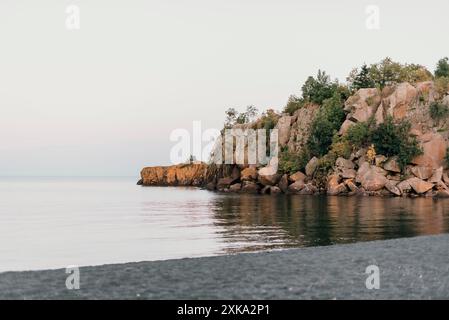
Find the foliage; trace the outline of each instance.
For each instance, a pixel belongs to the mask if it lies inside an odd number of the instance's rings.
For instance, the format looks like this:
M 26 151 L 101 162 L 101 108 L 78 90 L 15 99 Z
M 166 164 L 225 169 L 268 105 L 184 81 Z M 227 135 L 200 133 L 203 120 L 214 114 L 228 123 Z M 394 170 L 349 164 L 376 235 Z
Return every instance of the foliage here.
M 357 148 L 366 147 L 370 143 L 371 135 L 371 128 L 373 128 L 375 124 L 375 121 L 372 117 L 369 121 L 365 122 L 359 122 L 349 127 L 346 134 L 346 138 L 351 145 L 352 145 L 354 149 L 359 149 Z
M 333 140 L 332 145 L 331 143 L 329 154 L 333 155 L 335 158 L 342 157 L 346 159 L 348 159 L 350 156 L 352 152 L 352 146 L 346 138 L 347 137 L 341 137 L 335 134 Z
M 423 66 L 416 64 L 402 64 L 394 61 L 389 56 L 378 63 L 372 64 L 369 67 L 364 64 L 359 72 L 357 68 L 351 71 L 351 72 L 347 79 L 349 85 L 352 90 L 357 90 L 361 88 L 376 87 L 380 88 L 402 82 L 408 82 L 413 83 L 432 80 L 432 74 Z
M 437 92 L 440 96 L 444 96 L 448 93 L 449 89 L 449 77 L 440 77 L 435 80 L 435 88 Z
M 246 111 L 241 113 L 239 112 L 234 108 L 228 108 L 225 112 L 226 116 L 225 123 L 225 128 L 229 128 L 236 124 L 243 124 L 248 123 L 255 119 L 258 113 L 258 109 L 251 105 L 246 107 Z
M 444 58 L 439 60 L 437 64 L 437 67 L 435 71 L 435 76 L 436 78 L 445 77 L 449 77 L 449 58 L 447 57 Z
M 387 117 L 384 123 L 381 124 L 373 130 L 371 140 L 374 145 L 377 152 L 388 157 L 394 156 L 398 156 L 398 163 L 402 169 L 416 156 L 417 156 L 423 153 L 415 137 L 409 135 L 410 128 L 411 126 L 409 122 L 405 121 L 395 124 L 392 117 Z
M 279 164 L 278 169 L 280 173 L 285 174 L 292 174 L 296 172 L 300 171 L 304 169 L 309 159 L 309 156 L 306 150 L 298 153 L 290 152 L 286 148 L 281 151 L 279 157 Z
M 285 106 L 283 111 L 284 113 L 288 113 L 291 115 L 297 110 L 301 108 L 304 104 L 304 100 L 301 98 L 296 97 L 295 95 L 291 95 L 288 100 L 286 106 Z
M 365 64 L 361 67 L 360 72 L 359 72 L 357 68 L 353 70 L 348 78 L 350 79 L 351 85 L 351 89 L 355 91 L 356 91 L 363 88 L 371 88 L 375 87 L 375 83 L 374 81 L 370 76 L 370 71 L 367 65 Z
M 327 99 L 320 109 L 311 125 L 310 135 L 307 143 L 307 147 L 312 156 L 322 156 L 328 152 L 329 148 L 333 141 L 333 136 L 339 129 L 345 117 L 340 96 L 336 93 L 331 99 Z
M 366 155 L 367 161 L 371 164 L 373 164 L 375 160 L 376 155 L 376 151 L 375 148 L 373 144 L 371 144 L 368 148 L 367 153 L 366 151 Z
M 430 110 L 429 108 L 431 118 L 436 121 L 438 122 L 442 119 L 447 117 L 449 114 L 449 110 L 448 106 L 442 103 L 438 102 L 433 102 L 430 106 Z
M 336 81 L 332 82 L 329 76 L 323 71 L 319 70 L 316 78 L 310 76 L 302 87 L 302 96 L 304 100 L 315 103 L 320 105 L 327 99 L 331 98 L 338 89 L 338 84 Z

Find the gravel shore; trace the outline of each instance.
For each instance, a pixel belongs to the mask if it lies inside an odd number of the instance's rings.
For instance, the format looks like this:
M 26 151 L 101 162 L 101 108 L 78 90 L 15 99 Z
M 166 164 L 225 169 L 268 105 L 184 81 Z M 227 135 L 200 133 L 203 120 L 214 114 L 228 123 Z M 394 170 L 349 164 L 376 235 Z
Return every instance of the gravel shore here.
M 0 273 L 0 299 L 7 299 L 449 299 L 449 235 L 420 237 L 330 246 L 212 257 L 108 265 L 80 268 L 80 290 L 68 290 L 65 284 L 67 276 L 65 269 L 41 271 L 11 272 Z M 368 276 L 365 271 L 369 265 L 377 265 L 380 271 L 380 289 L 367 290 L 365 283 Z

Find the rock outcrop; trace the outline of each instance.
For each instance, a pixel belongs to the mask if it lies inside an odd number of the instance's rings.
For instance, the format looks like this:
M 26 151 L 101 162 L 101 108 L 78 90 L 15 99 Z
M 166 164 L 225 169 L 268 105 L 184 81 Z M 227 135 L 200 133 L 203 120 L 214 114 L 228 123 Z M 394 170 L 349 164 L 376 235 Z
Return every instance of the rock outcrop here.
M 354 124 L 374 119 L 378 125 L 390 116 L 396 121 L 408 120 L 411 124 L 410 135 L 415 136 L 423 152 L 406 164 L 400 162 L 398 158 L 380 154 L 370 157 L 367 153 L 367 148 L 353 149 L 350 156 L 338 156 L 327 158 L 312 157 L 306 160 L 302 171 L 279 171 L 278 158 L 272 158 L 268 164 L 248 164 L 248 157 L 244 155 L 245 160 L 243 164 L 233 165 L 207 165 L 203 163 L 185 164 L 168 167 L 159 167 L 143 168 L 139 184 L 147 185 L 188 186 L 201 186 L 211 190 L 226 192 L 265 194 L 296 194 L 300 195 L 323 194 L 333 195 L 426 196 L 449 197 L 449 171 L 446 165 L 446 159 L 449 136 L 449 120 L 435 122 L 430 115 L 430 104 L 436 101 L 449 105 L 449 95 L 443 97 L 432 81 L 415 84 L 403 83 L 382 88 L 361 89 L 347 99 L 344 105 L 346 117 L 337 134 L 343 137 Z M 278 143 L 280 150 L 299 155 L 304 149 L 310 134 L 310 128 L 321 106 L 309 103 L 301 107 L 292 114 L 275 114 L 273 126 L 278 130 Z M 233 128 L 242 130 L 262 128 L 260 119 L 250 123 L 237 125 Z M 322 159 L 327 166 L 323 177 Z M 249 149 L 246 143 L 245 152 Z

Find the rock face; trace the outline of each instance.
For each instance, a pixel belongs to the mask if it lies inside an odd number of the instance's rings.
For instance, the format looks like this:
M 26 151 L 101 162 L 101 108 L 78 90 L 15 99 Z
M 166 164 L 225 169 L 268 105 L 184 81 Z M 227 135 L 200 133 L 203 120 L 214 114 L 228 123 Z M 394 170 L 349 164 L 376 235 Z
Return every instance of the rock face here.
M 195 163 L 193 164 L 183 164 L 171 166 L 167 166 L 147 167 L 141 170 L 141 175 L 142 185 L 147 186 L 153 185 L 166 186 L 200 186 L 204 183 L 207 167 L 206 163 Z
M 352 96 L 345 102 L 345 111 L 349 112 L 347 116 L 347 120 L 354 122 L 364 122 L 368 121 L 370 117 L 374 115 L 378 107 L 381 102 L 381 97 L 379 89 L 360 89 Z M 344 126 L 347 127 L 351 125 L 348 123 Z
M 319 161 L 318 158 L 314 157 L 307 163 L 307 164 L 305 168 L 306 175 L 308 176 L 312 176 L 315 171 Z
M 284 116 L 282 116 L 278 121 L 277 126 L 276 124 L 275 129 L 278 129 L 278 134 L 279 146 L 283 147 L 286 146 L 290 138 L 291 123 L 292 117 L 288 115 Z

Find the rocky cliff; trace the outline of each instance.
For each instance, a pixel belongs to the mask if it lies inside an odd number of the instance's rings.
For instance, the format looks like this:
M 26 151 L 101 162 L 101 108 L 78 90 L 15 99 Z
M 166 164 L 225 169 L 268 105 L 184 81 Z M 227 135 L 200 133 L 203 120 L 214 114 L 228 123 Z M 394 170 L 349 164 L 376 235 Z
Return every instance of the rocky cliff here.
M 311 158 L 302 171 L 283 173 L 276 170 L 272 166 L 248 165 L 207 165 L 146 168 L 142 171 L 142 183 L 146 185 L 202 185 L 211 190 L 227 192 L 237 192 L 271 194 L 287 193 L 292 194 L 311 194 L 326 193 L 330 195 L 342 195 L 435 196 L 449 197 L 449 179 L 445 159 L 448 145 L 449 129 L 447 117 L 437 120 L 433 119 L 430 112 L 430 106 L 436 102 L 449 106 L 449 95 L 436 89 L 434 82 L 428 81 L 415 84 L 403 83 L 386 87 L 381 90 L 376 88 L 360 89 L 343 103 L 346 117 L 338 133 L 343 138 L 351 127 L 358 123 L 364 123 L 374 118 L 377 125 L 382 124 L 389 116 L 395 121 L 408 121 L 410 125 L 409 135 L 416 137 L 422 151 L 421 155 L 415 157 L 404 166 L 400 166 L 397 158 L 378 154 L 371 158 L 366 147 L 354 150 L 346 157 L 339 156 L 332 160 L 331 169 L 326 172 L 325 181 L 316 174 L 321 160 L 316 157 Z M 291 114 L 277 115 L 275 128 L 278 129 L 280 149 L 295 154 L 301 153 L 310 134 L 310 127 L 321 106 L 308 103 Z M 242 128 L 260 128 L 260 119 L 252 123 L 246 124 Z

